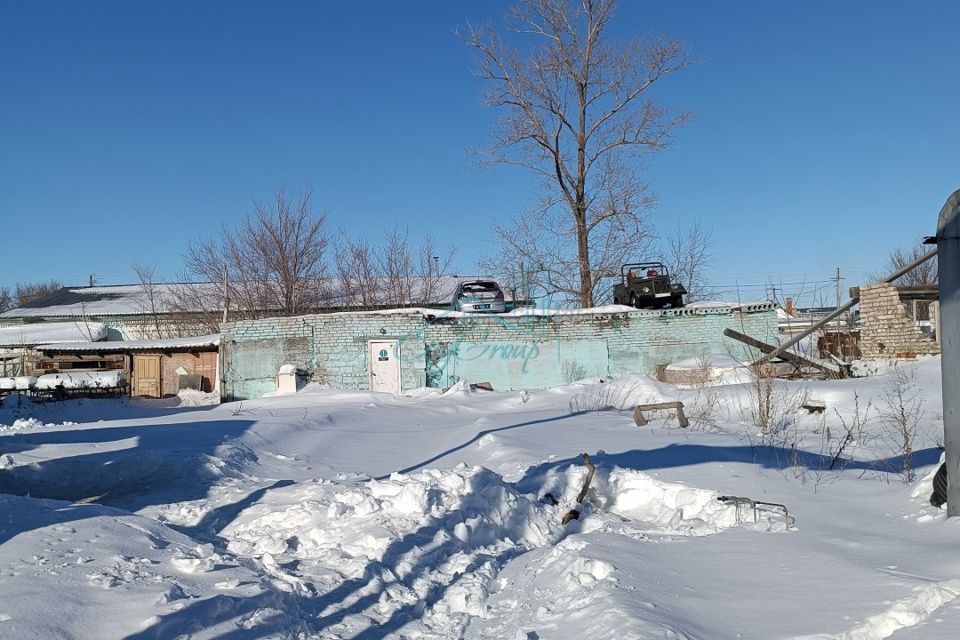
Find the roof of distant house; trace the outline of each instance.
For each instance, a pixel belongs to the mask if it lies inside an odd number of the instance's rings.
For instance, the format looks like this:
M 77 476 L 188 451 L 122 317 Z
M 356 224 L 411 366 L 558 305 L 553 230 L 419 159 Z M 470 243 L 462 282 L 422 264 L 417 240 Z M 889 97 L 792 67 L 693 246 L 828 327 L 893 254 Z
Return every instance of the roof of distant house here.
M 208 350 L 219 345 L 220 339 L 219 333 L 210 335 L 148 340 L 113 341 L 96 343 L 84 342 L 56 343 L 41 344 L 36 347 L 38 351 L 49 351 L 62 353 L 75 352 L 116 353 L 139 351 L 181 351 L 193 349 Z
M 84 287 L 64 287 L 42 298 L 0 314 L 0 319 L 27 318 L 83 318 L 107 316 L 165 314 L 180 311 L 192 312 L 215 311 L 223 307 L 221 285 L 212 283 L 157 283 L 150 285 L 133 284 Z M 458 283 L 489 278 L 481 276 L 466 276 L 446 275 L 435 278 L 414 278 L 409 281 L 409 300 L 396 305 L 377 304 L 378 307 L 424 305 L 423 299 L 425 290 L 431 299 L 425 306 L 440 306 L 450 304 Z M 339 280 L 332 278 L 325 282 L 328 292 L 323 310 L 341 310 L 358 309 L 366 306 L 356 287 L 343 287 Z M 390 286 L 388 280 L 381 278 L 374 281 L 379 293 Z M 190 301 L 189 309 L 178 308 L 174 301 L 178 299 Z M 509 302 L 515 301 L 512 292 L 504 287 L 505 300 Z M 190 295 L 177 296 L 178 291 L 188 291 Z
M 86 344 L 104 340 L 107 335 L 107 330 L 104 324 L 97 322 L 62 322 L 27 324 L 0 328 L 0 347 L 30 346 L 41 344 L 64 343 L 82 343 Z
M 0 318 L 75 317 L 83 318 L 110 315 L 140 315 L 152 313 L 154 309 L 159 313 L 168 313 L 173 311 L 173 294 L 176 287 L 187 287 L 207 296 L 213 303 L 214 295 L 214 286 L 207 284 L 189 284 L 164 283 L 151 285 L 149 289 L 141 284 L 85 287 L 64 287 L 46 296 L 0 314 Z

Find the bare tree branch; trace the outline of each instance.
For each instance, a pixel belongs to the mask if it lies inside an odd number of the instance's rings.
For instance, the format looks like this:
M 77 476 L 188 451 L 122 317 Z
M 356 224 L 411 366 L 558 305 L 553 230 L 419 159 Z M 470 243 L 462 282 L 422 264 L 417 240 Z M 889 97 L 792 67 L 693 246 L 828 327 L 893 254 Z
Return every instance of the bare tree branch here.
M 882 271 L 872 276 L 871 281 L 881 281 L 890 273 L 894 273 L 911 264 L 928 252 L 928 248 L 922 244 L 922 239 L 918 238 L 916 242 L 905 247 L 898 247 L 890 250 L 886 264 Z M 914 286 L 938 283 L 938 260 L 928 260 L 912 270 L 894 282 L 895 285 Z
M 678 224 L 667 240 L 667 262 L 674 280 L 679 281 L 686 289 L 688 302 L 707 299 L 708 271 L 713 261 L 713 230 L 705 227 L 700 219 L 696 219 L 688 228 L 684 229 Z
M 203 309 L 209 324 L 214 324 L 226 298 L 229 302 L 231 319 L 244 319 L 278 315 L 291 316 L 317 310 L 324 302 L 325 255 L 328 241 L 325 229 L 326 214 L 313 212 L 310 202 L 311 192 L 305 191 L 292 200 L 281 188 L 269 204 L 254 200 L 252 210 L 234 230 L 224 226 L 214 238 L 199 240 L 191 243 L 184 258 L 187 277 L 191 283 L 206 283 L 208 288 L 184 287 L 179 291 L 177 305 L 187 310 Z M 214 309 L 210 303 L 212 291 L 223 291 Z

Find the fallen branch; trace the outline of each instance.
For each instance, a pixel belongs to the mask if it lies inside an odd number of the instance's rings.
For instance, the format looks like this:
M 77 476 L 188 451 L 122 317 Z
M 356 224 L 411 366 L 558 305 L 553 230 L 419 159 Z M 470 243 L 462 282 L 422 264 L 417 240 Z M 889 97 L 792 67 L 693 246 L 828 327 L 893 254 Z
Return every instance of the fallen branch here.
M 595 465 L 592 463 L 588 454 L 584 453 L 582 455 L 584 462 L 588 469 L 588 473 L 583 486 L 576 500 L 577 504 L 582 503 L 590 486 L 595 470 Z
M 588 472 L 584 482 L 583 486 L 576 499 L 577 504 L 581 504 L 586 496 L 592 481 L 596 468 L 590 459 L 588 453 L 582 454 L 584 462 L 588 469 Z M 562 524 L 566 525 L 569 521 L 579 519 L 580 515 L 579 511 L 575 509 L 571 509 L 562 517 Z

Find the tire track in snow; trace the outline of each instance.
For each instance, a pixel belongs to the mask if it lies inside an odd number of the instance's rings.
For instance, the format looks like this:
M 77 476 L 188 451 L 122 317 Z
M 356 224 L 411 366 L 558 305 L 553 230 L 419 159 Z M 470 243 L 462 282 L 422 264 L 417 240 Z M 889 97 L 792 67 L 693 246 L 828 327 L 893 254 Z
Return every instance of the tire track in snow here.
M 933 613 L 960 596 L 960 579 L 951 579 L 917 587 L 912 595 L 897 601 L 885 612 L 869 617 L 863 622 L 849 631 L 838 634 L 818 634 L 794 637 L 793 640 L 885 640 L 899 630 L 922 623 Z

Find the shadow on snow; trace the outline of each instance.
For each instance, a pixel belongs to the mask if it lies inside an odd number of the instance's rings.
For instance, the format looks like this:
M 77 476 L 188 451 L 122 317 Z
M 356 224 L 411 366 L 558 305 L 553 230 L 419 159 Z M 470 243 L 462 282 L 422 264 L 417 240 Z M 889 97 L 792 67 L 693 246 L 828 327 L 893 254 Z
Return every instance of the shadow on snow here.
M 313 592 L 297 594 L 270 590 L 252 598 L 238 598 L 222 595 L 195 602 L 178 611 L 165 615 L 147 629 L 128 636 L 125 640 L 141 640 L 172 637 L 231 621 L 258 610 L 277 609 L 276 615 L 260 617 L 258 626 L 250 628 L 238 627 L 215 636 L 218 640 L 252 640 L 280 633 L 304 632 L 313 635 L 329 630 L 353 615 L 366 615 L 368 626 L 350 637 L 366 640 L 382 638 L 421 618 L 424 612 L 442 599 L 450 588 L 488 562 L 493 563 L 497 570 L 528 549 L 517 546 L 495 553 L 484 547 L 489 541 L 486 536 L 479 536 L 476 542 L 463 541 L 448 533 L 466 519 L 478 516 L 490 517 L 498 512 L 498 504 L 486 504 L 481 508 L 455 511 L 393 541 L 386 549 L 381 559 L 369 562 L 359 577 L 349 578 L 324 593 L 318 593 L 315 586 L 307 583 L 305 591 Z M 387 587 L 401 585 L 409 589 L 418 586 L 423 595 L 413 602 L 403 604 L 381 618 L 368 610 L 380 603 Z M 433 573 L 434 569 L 460 553 L 476 554 L 463 568 L 452 575 Z M 474 477 L 466 496 L 479 489 Z M 516 527 L 519 523 L 507 521 L 505 527 Z M 337 629 L 338 637 L 343 633 L 349 633 L 350 629 Z M 512 518 L 522 518 L 518 512 Z
M 0 493 L 73 502 L 92 502 L 131 511 L 150 506 L 206 498 L 209 488 L 222 476 L 217 459 L 224 455 L 252 459 L 256 456 L 247 449 L 237 446 L 218 452 L 218 447 L 241 436 L 252 425 L 253 421 L 234 419 L 195 423 L 71 429 L 22 433 L 3 437 L 2 444 L 4 453 L 17 453 L 29 459 L 29 452 L 45 446 L 92 444 L 109 450 L 57 458 L 0 471 Z M 25 530 L 15 517 L 8 522 L 0 522 L 0 543 Z M 95 514 L 96 510 L 75 508 L 76 515 Z

